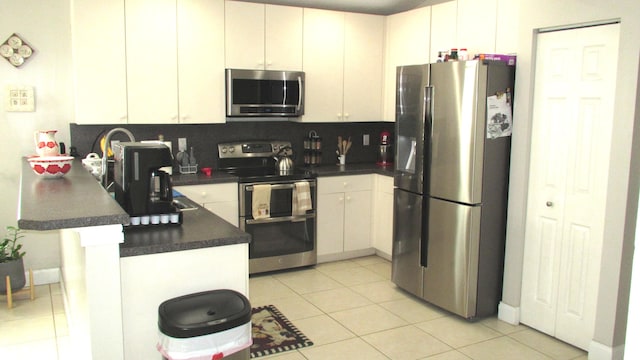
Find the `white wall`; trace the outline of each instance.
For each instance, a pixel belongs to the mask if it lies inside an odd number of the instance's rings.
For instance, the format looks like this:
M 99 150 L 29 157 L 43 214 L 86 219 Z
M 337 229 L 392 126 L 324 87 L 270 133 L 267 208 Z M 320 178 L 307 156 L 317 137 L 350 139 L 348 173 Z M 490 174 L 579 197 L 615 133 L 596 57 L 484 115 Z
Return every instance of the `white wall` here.
M 633 241 L 638 198 L 629 197 L 629 188 L 636 189 L 638 184 L 635 178 L 630 180 L 631 155 L 640 44 L 640 3 L 636 0 L 624 0 L 613 2 L 605 2 L 593 0 L 568 0 L 559 2 L 554 0 L 521 0 L 518 26 L 517 65 L 514 110 L 514 123 L 507 241 L 503 301 L 515 307 L 519 307 L 522 270 L 522 264 L 531 125 L 531 90 L 533 86 L 534 29 L 559 26 L 611 19 L 621 19 L 621 32 L 617 81 L 615 99 L 615 121 L 611 153 L 610 178 L 607 195 L 607 210 L 605 222 L 605 244 L 601 269 L 601 278 L 594 340 L 602 345 L 613 348 L 624 343 L 624 330 L 626 322 L 626 304 L 628 297 L 628 281 L 631 265 L 631 253 L 623 251 L 623 246 L 628 247 Z
M 0 148 L 2 170 L 0 174 L 0 187 L 3 191 L 3 200 L 0 204 L 0 231 L 4 233 L 4 228 L 8 225 L 17 225 L 17 211 L 19 180 L 22 157 L 34 153 L 33 132 L 39 129 L 59 129 L 58 140 L 69 144 L 68 123 L 73 120 L 71 62 L 69 0 L 23 0 L 17 1 L 1 0 L 0 8 L 0 42 L 4 42 L 12 33 L 17 33 L 35 49 L 35 54 L 20 68 L 15 68 L 0 57 Z M 37 269 L 60 267 L 58 232 L 35 233 L 29 232 L 24 240 L 24 247 L 26 251 L 25 266 Z M 6 88 L 8 84 L 34 86 L 36 101 L 36 112 L 5 112 Z
M 520 294 L 528 170 L 531 106 L 531 89 L 533 85 L 534 29 L 610 19 L 621 19 L 621 30 L 614 133 L 605 231 L 606 245 L 603 253 L 602 274 L 595 339 L 605 345 L 614 347 L 623 343 L 629 278 L 632 252 L 625 250 L 633 246 L 637 208 L 637 197 L 633 198 L 628 189 L 638 189 L 637 179 L 630 179 L 630 164 L 639 162 L 631 156 L 632 138 L 636 99 L 640 42 L 640 3 L 636 0 L 621 0 L 613 2 L 604 2 L 600 0 L 523 0 L 515 1 L 497 0 L 497 10 L 495 50 L 501 52 L 514 51 L 518 53 L 509 211 L 508 234 L 503 302 L 518 308 L 520 301 Z M 20 69 L 16 69 L 0 58 L 0 127 L 0 153 L 3 157 L 3 170 L 0 174 L 0 186 L 4 191 L 4 200 L 0 206 L 0 226 L 15 224 L 21 156 L 33 153 L 32 133 L 38 129 L 59 129 L 58 140 L 68 142 L 68 123 L 73 121 L 72 86 L 71 74 L 69 0 L 22 0 L 0 2 L 0 42 L 15 32 L 23 36 L 36 50 L 36 54 Z M 57 233 L 37 236 L 29 234 L 25 247 L 27 251 L 26 265 L 35 269 L 59 266 L 57 237 Z M 36 111 L 32 113 L 6 113 L 4 107 L 5 89 L 8 84 L 28 85 L 36 87 Z

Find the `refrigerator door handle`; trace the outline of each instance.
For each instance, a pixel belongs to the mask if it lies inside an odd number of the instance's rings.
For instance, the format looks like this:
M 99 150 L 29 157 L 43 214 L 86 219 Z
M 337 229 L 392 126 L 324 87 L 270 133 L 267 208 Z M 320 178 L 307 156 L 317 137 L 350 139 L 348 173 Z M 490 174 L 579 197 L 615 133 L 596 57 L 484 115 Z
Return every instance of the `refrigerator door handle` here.
M 425 145 L 423 151 L 424 173 L 423 177 L 425 194 L 429 194 L 429 185 L 431 162 L 431 146 L 433 111 L 433 102 L 434 86 L 425 86 L 423 109 L 425 137 L 429 137 L 424 142 Z M 424 268 L 428 267 L 429 240 L 428 231 L 428 224 L 429 214 L 428 201 L 423 200 L 423 217 L 421 227 L 420 256 L 420 263 Z
M 432 133 L 433 109 L 433 103 L 434 87 L 431 85 L 425 87 L 424 103 L 423 106 L 424 106 L 423 110 L 425 126 L 425 135 L 431 137 Z
M 422 209 L 421 213 L 420 230 L 421 231 L 420 238 L 419 249 L 420 253 L 420 259 L 419 257 L 420 265 L 424 268 L 428 267 L 429 241 L 429 224 L 428 226 L 429 218 L 429 197 L 425 195 L 421 198 L 422 203 L 421 205 Z

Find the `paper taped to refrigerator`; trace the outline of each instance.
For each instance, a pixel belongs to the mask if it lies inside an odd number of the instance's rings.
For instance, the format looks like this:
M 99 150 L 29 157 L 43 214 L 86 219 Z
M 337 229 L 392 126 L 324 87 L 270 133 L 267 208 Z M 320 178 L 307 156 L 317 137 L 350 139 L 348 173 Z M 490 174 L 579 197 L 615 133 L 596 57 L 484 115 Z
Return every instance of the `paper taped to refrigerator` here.
M 512 121 L 511 98 L 509 89 L 503 93 L 499 93 L 495 95 L 487 97 L 487 116 L 488 120 L 487 127 L 487 133 L 486 137 L 489 139 L 495 139 L 495 138 L 511 136 L 512 130 Z

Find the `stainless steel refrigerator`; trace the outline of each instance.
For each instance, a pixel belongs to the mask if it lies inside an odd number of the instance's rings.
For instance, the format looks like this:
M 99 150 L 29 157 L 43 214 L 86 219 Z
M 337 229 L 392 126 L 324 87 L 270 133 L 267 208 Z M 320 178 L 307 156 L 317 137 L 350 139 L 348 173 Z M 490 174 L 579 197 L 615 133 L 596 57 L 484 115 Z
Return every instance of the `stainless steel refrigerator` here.
M 474 60 L 398 67 L 396 81 L 396 153 L 394 177 L 394 213 L 392 281 L 400 287 L 431 303 L 465 318 L 481 317 L 496 313 L 501 296 L 506 226 L 506 214 L 512 116 L 513 89 L 515 68 L 499 62 L 485 62 Z

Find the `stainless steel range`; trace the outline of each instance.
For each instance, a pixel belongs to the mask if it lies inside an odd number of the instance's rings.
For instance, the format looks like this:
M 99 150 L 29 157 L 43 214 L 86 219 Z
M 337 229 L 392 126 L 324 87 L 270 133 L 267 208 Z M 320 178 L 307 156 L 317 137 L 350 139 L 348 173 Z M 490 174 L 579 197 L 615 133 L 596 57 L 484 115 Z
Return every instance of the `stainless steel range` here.
M 252 235 L 252 240 L 249 246 L 249 270 L 250 274 L 279 270 L 316 264 L 317 255 L 316 236 L 316 176 L 311 172 L 299 168 L 284 172 L 276 167 L 281 150 L 291 156 L 291 142 L 274 140 L 256 141 L 249 141 L 218 144 L 218 169 L 236 175 L 239 179 L 239 225 L 242 230 Z

